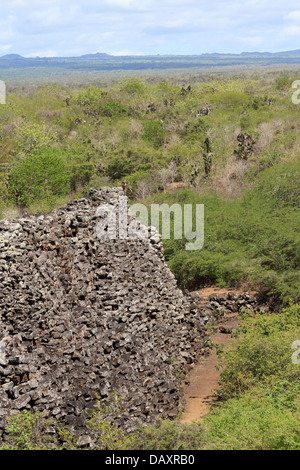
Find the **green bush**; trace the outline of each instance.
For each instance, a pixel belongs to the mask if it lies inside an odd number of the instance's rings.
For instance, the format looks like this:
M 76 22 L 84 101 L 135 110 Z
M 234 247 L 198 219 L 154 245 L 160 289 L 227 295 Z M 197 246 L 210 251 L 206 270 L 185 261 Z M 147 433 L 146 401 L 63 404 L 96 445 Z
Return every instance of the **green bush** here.
M 144 131 L 143 138 L 153 145 L 153 147 L 157 149 L 161 147 L 163 145 L 164 139 L 164 130 L 161 122 L 159 121 L 154 121 L 150 120 L 150 121 L 144 123 Z
M 86 416 L 87 433 L 91 438 L 91 450 L 129 450 L 132 446 L 132 435 L 125 432 L 119 424 L 118 426 L 118 419 L 122 418 L 126 410 L 123 408 L 123 399 L 117 392 L 112 394 L 109 398 L 102 400 L 96 394 L 96 405 L 94 410 Z M 64 427 L 60 425 L 58 428 L 58 432 L 60 439 L 62 442 L 62 448 L 69 450 L 78 450 L 80 447 L 78 443 L 78 437 L 73 434 Z
M 131 160 L 118 156 L 114 158 L 113 158 L 106 168 L 106 173 L 109 178 L 114 181 L 119 180 L 130 174 L 133 170 L 133 164 Z
M 84 90 L 79 93 L 76 100 L 79 105 L 82 106 L 89 107 L 97 105 L 100 101 L 102 97 L 103 91 L 99 88 L 95 86 L 89 86 L 88 88 Z
M 128 115 L 128 111 L 126 107 L 119 103 L 118 102 L 110 101 L 103 105 L 101 109 L 104 116 L 114 118 L 112 117 L 124 116 Z
M 31 156 L 39 151 L 43 148 L 47 148 L 50 144 L 58 140 L 58 136 L 56 132 L 52 130 L 50 126 L 49 126 L 44 123 L 24 123 L 21 125 L 17 126 L 18 138 L 20 142 L 20 147 L 22 154 L 26 156 L 30 155 Z
M 196 450 L 202 448 L 205 438 L 204 430 L 202 424 L 194 423 L 190 425 L 186 424 L 182 424 L 178 421 L 162 420 L 158 420 L 155 424 L 146 426 L 139 429 L 134 433 L 132 444 L 133 449 L 138 450 Z
M 69 171 L 70 177 L 70 187 L 71 191 L 76 191 L 81 188 L 88 184 L 92 177 L 94 173 L 94 166 L 91 162 L 74 163 L 66 166 L 67 171 Z
M 48 427 L 53 424 L 51 420 L 45 419 L 43 413 L 38 412 L 33 413 L 27 410 L 21 410 L 23 411 L 10 415 L 7 419 L 6 431 L 8 434 L 7 444 L 0 447 L 0 450 L 46 450 L 50 449 L 53 443 L 53 439 L 47 432 Z
M 231 350 L 226 352 L 224 359 L 226 366 L 225 370 L 221 374 L 221 391 L 223 398 L 240 394 L 252 386 L 259 383 L 264 383 L 268 384 L 280 379 L 286 378 L 292 381 L 299 381 L 300 377 L 300 370 L 292 362 L 292 345 L 294 341 L 300 337 L 300 327 L 292 332 L 279 332 L 268 337 L 264 335 L 258 336 L 255 331 L 238 340 L 238 344 L 234 345 Z
M 8 186 L 8 190 L 9 198 L 15 203 L 19 205 L 26 206 L 37 200 L 51 198 L 66 194 L 69 188 L 70 175 L 66 172 L 64 163 L 61 158 L 51 152 L 50 148 L 41 153 L 30 157 L 25 157 L 17 167 L 11 173 Z
M 239 334 L 234 343 L 226 352 L 220 361 L 224 368 L 221 374 L 220 388 L 222 397 L 226 398 L 240 394 L 255 385 L 261 384 L 270 385 L 282 380 L 287 380 L 291 383 L 300 383 L 300 368 L 292 363 L 292 345 L 294 341 L 300 338 L 300 304 L 292 304 L 279 312 L 261 315 L 254 315 L 249 312 L 245 313 L 238 330 Z
M 285 383 L 281 383 L 271 388 L 256 388 L 241 397 L 232 399 L 214 408 L 212 413 L 205 419 L 205 435 L 206 439 L 205 448 L 211 450 L 300 450 L 300 410 L 299 405 L 300 387 L 296 385 L 292 387 Z
M 285 74 L 282 76 L 277 78 L 275 84 L 276 89 L 282 91 L 288 90 L 290 88 L 293 81 L 293 79 L 286 74 Z
M 283 163 L 274 166 L 260 176 L 257 182 L 257 190 L 277 206 L 283 207 L 287 206 L 300 207 L 300 161 Z
M 140 78 L 135 77 L 133 78 L 123 80 L 120 84 L 121 88 L 121 90 L 131 95 L 142 95 L 147 89 L 147 84 L 144 80 Z

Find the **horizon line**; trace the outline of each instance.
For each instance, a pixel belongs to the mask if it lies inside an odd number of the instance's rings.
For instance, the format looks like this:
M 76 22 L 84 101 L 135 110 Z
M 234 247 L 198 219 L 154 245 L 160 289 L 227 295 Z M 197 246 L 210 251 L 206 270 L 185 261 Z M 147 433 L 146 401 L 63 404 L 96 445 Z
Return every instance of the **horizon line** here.
M 97 55 L 105 57 L 156 57 L 160 56 L 165 57 L 197 57 L 205 55 L 231 55 L 238 56 L 242 55 L 259 54 L 261 55 L 266 54 L 273 54 L 271 55 L 280 54 L 298 52 L 300 51 L 300 49 L 293 49 L 291 50 L 285 50 L 273 52 L 267 51 L 254 51 L 232 52 L 202 52 L 198 54 L 180 54 L 164 53 L 142 54 L 137 54 L 131 53 L 118 55 L 104 52 L 89 53 L 89 52 L 79 55 L 67 55 L 45 56 L 38 56 L 22 55 L 18 53 L 10 53 L 0 56 L 0 59 L 8 57 L 7 58 L 15 56 L 24 59 L 48 59 L 79 58 L 83 58 L 89 56 L 97 56 Z

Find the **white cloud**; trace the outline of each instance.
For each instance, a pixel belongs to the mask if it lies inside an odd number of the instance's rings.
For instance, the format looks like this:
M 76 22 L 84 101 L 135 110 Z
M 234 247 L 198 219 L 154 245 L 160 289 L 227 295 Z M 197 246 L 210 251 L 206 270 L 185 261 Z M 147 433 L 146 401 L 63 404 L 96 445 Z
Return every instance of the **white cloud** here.
M 58 55 L 56 50 L 39 50 L 30 54 L 29 54 L 25 56 L 29 58 L 40 57 L 55 57 Z
M 300 20 L 300 10 L 298 10 L 288 13 L 285 17 L 284 15 L 284 19 L 299 20 Z
M 130 7 L 138 4 L 139 3 L 135 0 L 106 0 L 106 3 L 117 6 L 122 7 Z
M 12 44 L 2 44 L 0 47 L 0 51 L 5 54 L 5 53 L 9 52 L 12 48 Z
M 284 28 L 284 33 L 288 35 L 295 36 L 300 35 L 300 27 L 296 25 L 291 25 L 291 26 Z
M 133 53 L 128 49 L 124 49 L 120 50 L 117 50 L 111 51 L 111 54 L 115 56 L 122 56 L 135 55 L 139 56 L 137 55 L 143 55 L 142 53 L 138 54 L 140 53 L 131 54 Z
M 251 46 L 258 46 L 262 44 L 263 42 L 263 37 L 258 35 L 254 36 L 242 36 L 235 38 L 239 41 L 246 45 Z
M 0 44 L 11 45 L 11 51 L 28 56 L 53 54 L 56 50 L 58 55 L 78 55 L 93 52 L 105 52 L 125 55 L 144 54 L 163 54 L 180 52 L 184 54 L 191 54 L 205 52 L 238 52 L 244 50 L 266 50 L 270 51 L 296 49 L 300 27 L 300 7 L 299 0 L 289 0 L 275 2 L 270 0 L 246 0 L 242 2 L 230 0 L 153 0 L 0 0 L 1 7 L 0 28 Z

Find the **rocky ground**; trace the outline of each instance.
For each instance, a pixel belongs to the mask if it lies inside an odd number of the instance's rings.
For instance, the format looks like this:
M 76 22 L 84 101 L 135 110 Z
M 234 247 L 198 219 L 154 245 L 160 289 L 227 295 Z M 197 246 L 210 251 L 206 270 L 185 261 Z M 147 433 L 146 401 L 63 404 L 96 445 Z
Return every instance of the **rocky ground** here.
M 171 417 L 177 414 L 182 392 L 177 373 L 179 369 L 184 373 L 199 356 L 209 353 L 203 342 L 207 334 L 205 327 L 208 317 L 197 306 L 197 295 L 187 297 L 178 288 L 174 277 L 165 264 L 159 234 L 153 234 L 147 239 L 106 240 L 97 238 L 96 229 L 100 205 L 105 203 L 117 208 L 122 190 L 116 189 L 92 190 L 87 197 L 71 202 L 67 206 L 52 213 L 0 222 L 0 386 L 0 436 L 5 425 L 5 419 L 9 413 L 25 409 L 41 411 L 78 431 L 84 429 L 85 411 L 95 408 L 95 394 L 105 399 L 116 391 L 124 398 L 126 411 L 122 423 L 129 429 L 133 429 L 138 423 L 151 421 L 158 417 Z
M 102 399 L 109 398 L 115 391 L 124 398 L 125 413 L 120 422 L 130 431 L 141 423 L 151 422 L 158 418 L 172 418 L 178 414 L 184 394 L 180 380 L 200 358 L 209 354 L 208 335 L 205 324 L 223 317 L 224 309 L 235 310 L 247 305 L 254 309 L 255 301 L 250 296 L 238 297 L 234 294 L 201 299 L 200 293 L 183 293 L 177 286 L 176 280 L 165 263 L 159 234 L 149 230 L 148 238 L 107 239 L 99 237 L 97 229 L 99 220 L 103 221 L 103 212 L 98 208 L 104 204 L 117 210 L 123 191 L 117 187 L 91 191 L 86 197 L 71 202 L 66 206 L 51 213 L 0 221 L 0 440 L 5 438 L 4 429 L 7 416 L 12 412 L 23 410 L 41 411 L 81 434 L 85 427 L 85 412 L 94 409 L 96 393 Z M 133 220 L 128 214 L 128 223 Z

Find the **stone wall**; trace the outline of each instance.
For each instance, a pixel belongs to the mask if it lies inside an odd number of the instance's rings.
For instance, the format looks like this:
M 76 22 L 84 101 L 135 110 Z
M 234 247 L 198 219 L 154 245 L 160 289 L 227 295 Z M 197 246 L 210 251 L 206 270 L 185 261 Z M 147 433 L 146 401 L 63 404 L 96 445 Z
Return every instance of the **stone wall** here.
M 159 234 L 149 234 L 149 239 L 99 239 L 95 233 L 99 218 L 97 208 L 105 203 L 117 208 L 122 189 L 116 188 L 103 188 L 99 190 L 94 189 L 84 198 L 69 202 L 66 206 L 51 213 L 0 222 L 0 440 L 4 438 L 3 431 L 7 415 L 18 410 L 39 410 L 81 433 L 84 428 L 85 412 L 95 407 L 95 393 L 104 398 L 117 391 L 125 399 L 124 426 L 131 431 L 138 423 L 152 421 L 158 417 L 167 418 L 177 415 L 182 395 L 177 370 L 188 370 L 189 366 L 199 355 L 208 353 L 203 341 L 206 336 L 205 322 L 210 318 L 197 308 L 197 300 L 178 289 L 175 278 L 165 264 Z

